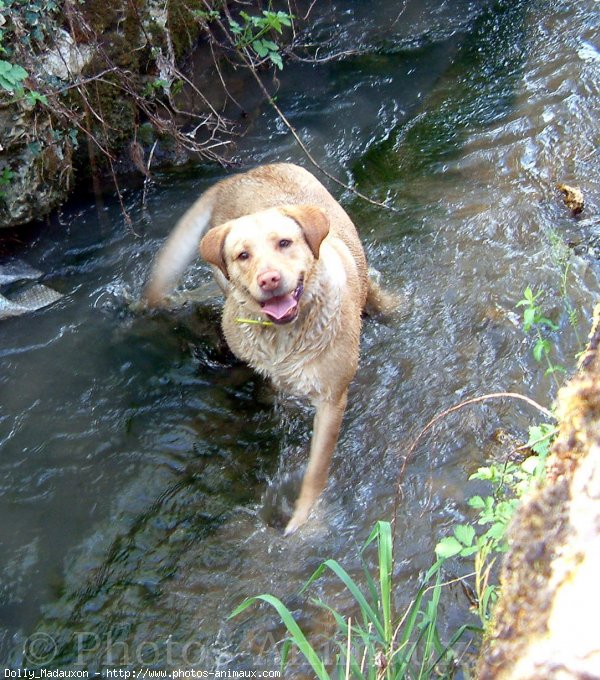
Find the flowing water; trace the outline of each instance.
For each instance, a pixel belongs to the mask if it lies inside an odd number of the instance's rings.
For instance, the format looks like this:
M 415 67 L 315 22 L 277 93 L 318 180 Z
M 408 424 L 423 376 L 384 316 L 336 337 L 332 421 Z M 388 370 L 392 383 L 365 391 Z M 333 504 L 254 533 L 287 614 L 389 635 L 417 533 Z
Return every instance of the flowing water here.
M 398 512 L 395 534 L 395 599 L 399 612 L 410 602 L 422 572 L 431 565 L 436 542 L 470 513 L 465 499 L 483 489 L 466 478 L 479 466 L 505 454 L 500 431 L 522 440 L 540 415 L 518 402 L 499 398 L 443 418 L 407 460 L 408 448 L 423 426 L 437 414 L 471 396 L 501 391 L 521 392 L 548 407 L 557 389 L 532 356 L 533 337 L 524 333 L 516 305 L 527 285 L 544 292 L 540 302 L 561 329 L 550 334 L 553 360 L 572 370 L 598 294 L 598 126 L 600 67 L 597 1 L 511 0 L 495 3 L 439 0 L 371 3 L 338 1 L 315 28 L 314 38 L 328 41 L 323 55 L 353 49 L 342 61 L 286 65 L 278 101 L 324 168 L 399 211 L 385 211 L 331 186 L 358 225 L 371 262 L 403 301 L 402 313 L 387 324 L 365 321 L 360 369 L 354 382 L 329 484 L 309 526 L 285 541 L 280 530 L 298 486 L 310 436 L 311 410 L 304 404 L 282 398 L 226 353 L 216 330 L 218 299 L 200 262 L 187 276 L 186 287 L 200 286 L 203 302 L 152 315 L 131 311 L 154 253 L 178 216 L 223 171 L 199 167 L 189 174 L 160 176 L 143 203 L 140 191 L 130 190 L 123 196 L 134 225 L 125 226 L 116 200 L 71 206 L 46 229 L 30 232 L 28 246 L 12 242 L 4 248 L 47 274 L 43 280 L 65 297 L 39 312 L 0 323 L 0 655 L 4 668 L 39 667 L 87 670 L 193 668 L 200 670 L 275 669 L 282 626 L 271 610 L 257 606 L 231 622 L 227 616 L 246 596 L 269 592 L 283 599 L 325 652 L 332 623 L 297 591 L 323 559 L 336 558 L 358 579 L 361 569 L 358 551 L 376 521 Z M 242 169 L 263 161 L 288 160 L 309 165 L 282 124 L 265 104 L 250 113 L 251 127 L 236 150 Z M 469 604 L 460 586 L 447 587 L 442 600 L 443 628 L 450 631 L 469 618 Z M 350 599 L 335 579 L 325 574 L 314 591 L 347 615 L 355 614 Z M 580 186 L 588 203 L 579 219 L 570 215 L 555 187 L 557 181 Z M 299 664 L 285 677 L 311 677 Z M 578 328 L 569 321 L 569 306 L 576 310 Z

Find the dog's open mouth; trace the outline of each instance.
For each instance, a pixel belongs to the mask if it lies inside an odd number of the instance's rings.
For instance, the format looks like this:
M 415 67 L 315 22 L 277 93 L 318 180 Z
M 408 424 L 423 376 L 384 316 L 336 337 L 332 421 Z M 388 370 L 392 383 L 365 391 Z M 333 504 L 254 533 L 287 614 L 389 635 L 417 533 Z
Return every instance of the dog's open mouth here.
M 295 290 L 291 293 L 273 297 L 260 303 L 263 313 L 276 324 L 284 324 L 295 320 L 298 314 L 298 304 L 304 290 L 303 281 L 301 280 Z

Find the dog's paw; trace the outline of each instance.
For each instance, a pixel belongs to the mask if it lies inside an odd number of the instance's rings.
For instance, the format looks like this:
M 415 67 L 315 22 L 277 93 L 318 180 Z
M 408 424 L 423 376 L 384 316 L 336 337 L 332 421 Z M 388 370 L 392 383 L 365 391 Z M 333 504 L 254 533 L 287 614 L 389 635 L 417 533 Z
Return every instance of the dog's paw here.
M 284 536 L 286 537 L 290 536 L 296 532 L 299 528 L 307 522 L 309 513 L 308 510 L 296 510 L 287 525 L 284 532 Z

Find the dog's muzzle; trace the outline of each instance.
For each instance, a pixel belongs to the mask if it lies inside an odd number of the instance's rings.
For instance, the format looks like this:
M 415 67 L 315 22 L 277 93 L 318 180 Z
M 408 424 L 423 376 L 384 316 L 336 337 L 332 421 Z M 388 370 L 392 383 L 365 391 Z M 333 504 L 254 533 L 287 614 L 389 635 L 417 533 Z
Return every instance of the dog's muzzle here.
M 273 297 L 260 303 L 263 313 L 272 321 L 277 324 L 284 324 L 289 323 L 295 320 L 298 314 L 299 301 L 304 291 L 303 280 L 300 280 L 295 290 L 291 293 Z

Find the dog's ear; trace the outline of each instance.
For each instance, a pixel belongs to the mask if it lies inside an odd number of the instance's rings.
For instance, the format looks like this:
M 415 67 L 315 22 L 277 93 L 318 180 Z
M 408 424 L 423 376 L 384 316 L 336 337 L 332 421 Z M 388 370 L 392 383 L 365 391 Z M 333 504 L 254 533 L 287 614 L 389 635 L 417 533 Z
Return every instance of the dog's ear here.
M 229 278 L 224 256 L 223 248 L 225 239 L 231 227 L 227 223 L 217 227 L 211 228 L 202 239 L 199 246 L 200 254 L 207 262 L 219 268 L 227 279 Z
M 320 208 L 309 205 L 295 205 L 282 208 L 282 212 L 296 221 L 302 229 L 305 238 L 315 258 L 318 260 L 321 243 L 327 236 L 329 232 L 330 226 L 328 217 Z

